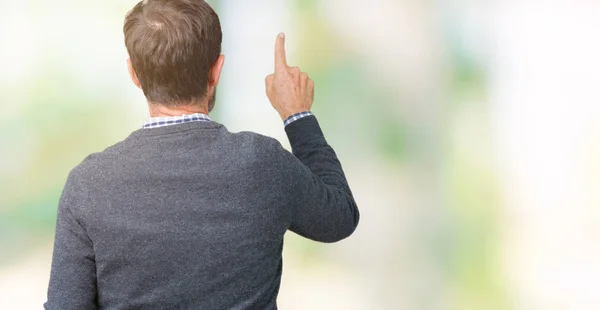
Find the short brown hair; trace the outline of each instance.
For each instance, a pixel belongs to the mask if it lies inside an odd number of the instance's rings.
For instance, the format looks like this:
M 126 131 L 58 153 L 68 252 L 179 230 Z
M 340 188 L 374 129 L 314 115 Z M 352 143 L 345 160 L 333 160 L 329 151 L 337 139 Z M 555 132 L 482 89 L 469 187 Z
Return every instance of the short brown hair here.
M 222 34 L 219 18 L 213 9 L 204 0 L 145 0 L 138 3 L 126 16 L 124 27 L 125 44 L 131 60 L 133 68 L 142 86 L 143 92 L 150 102 L 166 105 L 176 105 L 203 99 L 207 94 L 209 74 L 212 66 L 218 58 L 221 52 Z

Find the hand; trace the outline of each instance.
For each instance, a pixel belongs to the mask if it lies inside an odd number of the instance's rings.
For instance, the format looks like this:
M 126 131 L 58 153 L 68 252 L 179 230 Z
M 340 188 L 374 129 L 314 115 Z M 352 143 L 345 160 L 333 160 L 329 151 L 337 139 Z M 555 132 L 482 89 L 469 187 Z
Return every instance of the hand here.
M 313 103 L 314 95 L 314 84 L 307 74 L 300 71 L 298 67 L 289 67 L 287 64 L 285 48 L 285 35 L 282 33 L 278 35 L 275 45 L 275 62 L 274 73 L 266 76 L 266 89 L 267 95 L 273 107 L 280 115 L 283 120 L 296 113 L 310 111 Z

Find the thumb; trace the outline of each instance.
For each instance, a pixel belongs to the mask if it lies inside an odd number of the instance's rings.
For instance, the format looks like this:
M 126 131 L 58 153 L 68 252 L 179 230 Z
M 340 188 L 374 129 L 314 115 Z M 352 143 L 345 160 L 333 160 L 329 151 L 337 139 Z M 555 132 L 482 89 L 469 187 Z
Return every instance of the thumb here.
M 277 37 L 275 45 L 275 71 L 285 69 L 287 66 L 287 60 L 285 48 L 285 35 L 284 33 L 280 33 Z
M 265 81 L 266 87 L 269 88 L 273 83 L 274 78 L 274 74 L 269 74 L 271 75 L 266 76 Z

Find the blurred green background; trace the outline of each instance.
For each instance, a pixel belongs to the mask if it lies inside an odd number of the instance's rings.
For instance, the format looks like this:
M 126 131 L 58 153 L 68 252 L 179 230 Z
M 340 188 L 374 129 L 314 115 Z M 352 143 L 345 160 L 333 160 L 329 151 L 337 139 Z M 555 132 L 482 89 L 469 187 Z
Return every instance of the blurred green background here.
M 600 4 L 595 2 L 539 4 L 532 0 L 514 3 L 499 1 L 421 1 L 211 0 L 223 23 L 226 62 L 213 118 L 233 131 L 249 130 L 272 136 L 288 146 L 281 122 L 264 95 L 264 77 L 272 71 L 273 43 L 277 32 L 286 31 L 290 63 L 309 73 L 316 83 L 315 114 L 342 161 L 361 210 L 361 224 L 352 238 L 333 245 L 320 245 L 289 234 L 286 238 L 284 276 L 278 305 L 283 309 L 599 309 L 600 250 L 596 250 L 600 235 L 600 97 L 599 93 L 600 46 L 594 29 L 600 28 Z M 48 280 L 57 203 L 68 172 L 90 153 L 102 150 L 141 126 L 148 113 L 143 96 L 129 81 L 121 27 L 125 14 L 137 0 L 0 1 L 0 93 L 3 102 L 0 125 L 0 309 L 41 309 Z

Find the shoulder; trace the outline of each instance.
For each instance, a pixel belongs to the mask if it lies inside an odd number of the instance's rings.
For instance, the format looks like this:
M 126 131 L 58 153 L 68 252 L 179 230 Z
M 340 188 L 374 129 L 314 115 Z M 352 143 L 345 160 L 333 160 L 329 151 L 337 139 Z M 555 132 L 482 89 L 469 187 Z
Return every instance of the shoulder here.
M 72 168 L 68 174 L 61 197 L 61 203 L 66 208 L 70 209 L 73 214 L 78 218 L 83 218 L 86 210 L 92 206 L 98 190 L 105 187 L 110 181 L 111 171 L 115 169 L 111 168 L 116 164 L 119 152 L 116 151 L 120 142 L 102 151 L 93 153 L 85 157 L 82 161 Z
M 89 169 L 88 162 L 85 160 L 72 169 L 69 173 L 60 198 L 59 209 L 67 210 L 78 218 L 80 217 L 82 210 L 87 204 L 85 202 L 89 200 L 89 192 L 93 181 L 90 177 L 94 174 Z
M 232 133 L 230 138 L 235 146 L 236 150 L 240 150 L 240 155 L 253 158 L 255 163 L 269 166 L 273 168 L 280 168 L 282 164 L 285 164 L 292 160 L 293 155 L 283 147 L 279 140 L 272 137 L 267 136 L 254 132 L 244 131 L 237 133 Z
M 236 133 L 231 133 L 230 136 L 231 142 L 242 149 L 251 150 L 257 153 L 270 153 L 275 152 L 282 148 L 281 143 L 277 139 L 268 136 L 253 132 L 247 131 L 243 131 Z
M 120 160 L 118 159 L 123 158 L 124 146 L 125 141 L 121 141 L 101 151 L 92 153 L 88 155 L 69 172 L 68 180 L 82 185 L 87 184 L 93 184 L 98 181 L 105 173 L 108 168 L 115 165 Z
M 66 184 L 65 189 L 75 189 L 78 193 L 83 191 L 96 181 L 97 176 L 100 174 L 101 166 L 99 159 L 102 155 L 101 151 L 100 153 L 94 153 L 89 155 L 85 158 L 70 171 L 68 175 Z
M 273 147 L 279 144 L 279 141 L 271 137 L 257 133 L 249 131 L 244 131 L 236 133 L 230 133 L 230 137 L 237 142 L 243 143 L 243 145 L 251 145 L 260 146 Z

